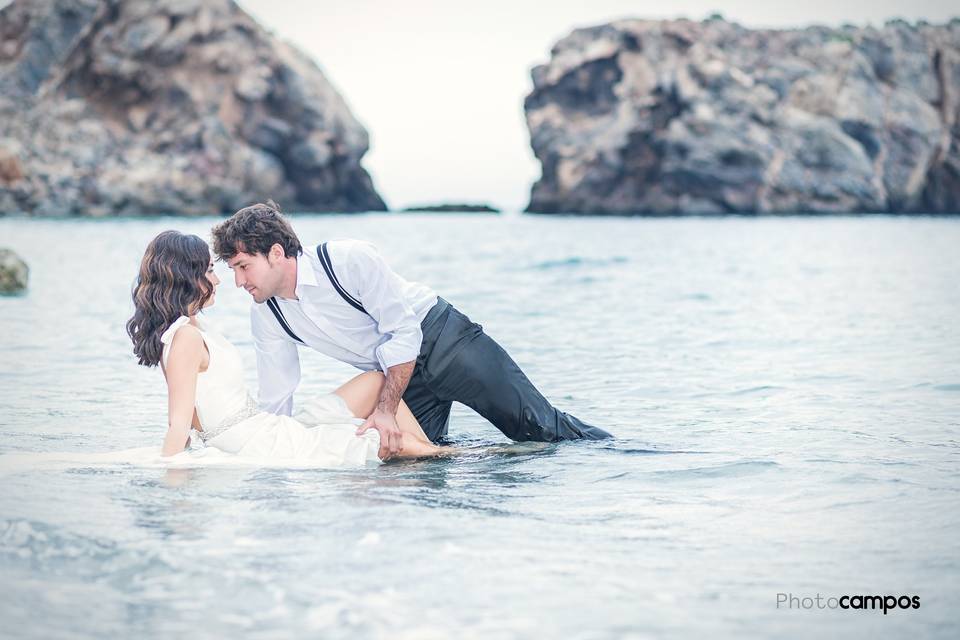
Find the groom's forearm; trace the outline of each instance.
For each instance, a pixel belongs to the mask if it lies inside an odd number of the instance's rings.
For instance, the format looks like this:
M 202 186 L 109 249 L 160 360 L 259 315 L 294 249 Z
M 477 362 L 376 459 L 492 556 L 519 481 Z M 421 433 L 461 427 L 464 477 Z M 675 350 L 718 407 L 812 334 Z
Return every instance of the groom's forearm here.
M 411 361 L 392 366 L 387 369 L 385 382 L 380 395 L 377 410 L 385 411 L 395 416 L 400 402 L 414 371 L 415 361 Z

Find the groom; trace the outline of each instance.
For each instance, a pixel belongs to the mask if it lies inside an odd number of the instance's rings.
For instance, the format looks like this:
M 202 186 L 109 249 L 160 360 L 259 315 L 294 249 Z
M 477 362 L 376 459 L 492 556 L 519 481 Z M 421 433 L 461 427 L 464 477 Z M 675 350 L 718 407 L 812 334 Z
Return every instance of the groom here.
M 610 434 L 553 407 L 532 384 L 511 357 L 475 323 L 426 286 L 403 279 L 391 270 L 372 244 L 355 240 L 337 240 L 304 249 L 292 228 L 273 202 L 245 207 L 213 229 L 214 252 L 234 270 L 235 281 L 252 295 L 251 322 L 257 357 L 260 409 L 289 415 L 300 378 L 298 347 L 306 346 L 363 370 L 381 370 L 386 378 L 377 406 L 357 433 L 375 427 L 381 434 L 381 459 L 400 452 L 401 436 L 395 415 L 402 397 L 432 442 L 445 437 L 453 400 L 468 405 L 514 441 L 550 441 L 609 438 Z

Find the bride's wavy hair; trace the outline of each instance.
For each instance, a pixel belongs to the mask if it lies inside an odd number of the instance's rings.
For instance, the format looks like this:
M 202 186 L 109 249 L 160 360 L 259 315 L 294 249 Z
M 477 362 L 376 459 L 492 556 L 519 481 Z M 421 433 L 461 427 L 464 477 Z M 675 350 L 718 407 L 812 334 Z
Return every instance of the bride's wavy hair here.
M 162 352 L 161 335 L 179 316 L 188 316 L 200 311 L 215 291 L 206 276 L 211 258 L 208 246 L 200 237 L 169 230 L 159 234 L 149 243 L 142 260 L 138 276 L 132 291 L 135 313 L 126 324 L 126 330 L 134 345 L 134 353 L 138 358 L 139 364 L 151 367 L 159 364 Z

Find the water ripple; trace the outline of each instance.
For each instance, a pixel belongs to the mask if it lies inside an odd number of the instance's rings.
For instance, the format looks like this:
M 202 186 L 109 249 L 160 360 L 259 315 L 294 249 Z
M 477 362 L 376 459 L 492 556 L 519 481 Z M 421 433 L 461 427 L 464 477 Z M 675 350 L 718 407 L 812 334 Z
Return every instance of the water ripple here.
M 88 221 L 0 218 L 0 237 L 31 264 L 31 290 L 17 299 L 0 298 L 0 472 L 4 486 L 0 502 L 0 620 L 24 637 L 227 637 L 420 638 L 852 636 L 913 637 L 951 637 L 955 566 L 960 481 L 960 344 L 954 327 L 960 314 L 960 220 L 904 218 L 628 219 L 437 216 L 295 215 L 291 221 L 306 244 L 337 235 L 375 242 L 399 274 L 432 286 L 493 334 L 556 407 L 612 430 L 615 441 L 512 445 L 486 420 L 455 404 L 449 434 L 463 456 L 336 471 L 196 460 L 178 467 L 112 455 L 126 449 L 155 449 L 164 435 L 166 399 L 162 373 L 136 366 L 122 325 L 130 315 L 129 287 L 148 239 L 167 227 L 206 237 L 218 217 Z M 860 589 L 924 589 L 922 616 L 789 616 L 771 606 L 774 593 L 842 589 L 853 578 Z M 250 387 L 257 382 L 247 295 L 226 285 L 207 314 L 241 350 Z M 304 349 L 300 396 L 334 389 L 355 371 Z

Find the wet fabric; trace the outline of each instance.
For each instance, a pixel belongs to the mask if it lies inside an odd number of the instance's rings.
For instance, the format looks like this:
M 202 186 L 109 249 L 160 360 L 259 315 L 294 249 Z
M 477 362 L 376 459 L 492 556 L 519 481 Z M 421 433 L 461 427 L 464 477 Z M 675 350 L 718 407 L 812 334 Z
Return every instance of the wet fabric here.
M 578 439 L 600 439 L 612 437 L 609 433 L 555 408 L 538 390 L 504 349 L 483 331 L 482 326 L 472 321 L 443 298 L 439 299 L 421 323 L 423 340 L 413 375 L 403 398 L 422 426 L 426 435 L 434 442 L 441 441 L 448 434 L 450 409 L 454 401 L 467 405 L 489 421 L 513 441 L 555 441 Z

